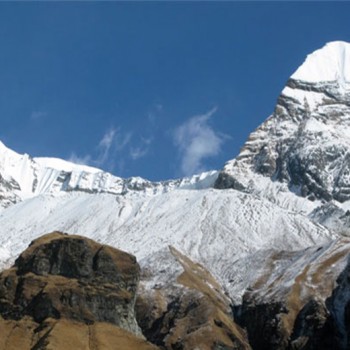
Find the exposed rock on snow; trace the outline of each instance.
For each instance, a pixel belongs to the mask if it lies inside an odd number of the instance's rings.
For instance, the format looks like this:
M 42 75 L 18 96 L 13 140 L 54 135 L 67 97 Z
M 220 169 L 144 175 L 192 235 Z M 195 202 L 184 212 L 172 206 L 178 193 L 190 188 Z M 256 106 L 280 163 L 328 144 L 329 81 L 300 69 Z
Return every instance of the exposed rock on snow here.
M 141 277 L 141 287 L 136 305 L 137 318 L 142 329 L 148 340 L 164 349 L 181 349 L 185 350 L 200 349 L 204 350 L 227 349 L 237 350 L 250 349 L 245 332 L 234 322 L 229 298 L 224 294 L 222 288 L 208 271 L 202 266 L 193 262 L 171 246 L 168 251 L 165 251 L 163 257 L 169 264 L 165 263 L 161 272 L 163 278 L 156 278 L 160 271 L 148 269 L 144 271 Z M 155 278 L 159 279 L 154 288 L 149 289 L 146 285 Z

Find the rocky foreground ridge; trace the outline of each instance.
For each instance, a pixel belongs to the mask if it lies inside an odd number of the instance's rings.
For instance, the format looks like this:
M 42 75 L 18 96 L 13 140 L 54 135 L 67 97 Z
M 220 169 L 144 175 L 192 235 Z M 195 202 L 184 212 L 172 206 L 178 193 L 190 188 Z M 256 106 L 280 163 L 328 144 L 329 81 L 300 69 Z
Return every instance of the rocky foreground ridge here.
M 102 245 L 84 237 L 54 232 L 35 240 L 18 258 L 13 267 L 0 273 L 0 350 L 17 349 L 30 350 L 57 349 L 77 349 L 98 350 L 103 349 L 226 350 L 273 349 L 277 350 L 294 349 L 348 349 L 350 345 L 350 268 L 349 260 L 350 239 L 341 239 L 328 245 L 315 247 L 297 252 L 269 251 L 261 262 L 265 275 L 261 276 L 247 289 L 240 305 L 233 305 L 223 288 L 203 266 L 196 264 L 173 247 L 168 248 L 177 269 L 166 284 L 160 284 L 151 290 L 144 287 L 153 271 L 141 271 L 134 256 L 111 247 Z
M 158 348 L 145 340 L 144 335 L 162 349 L 250 349 L 243 330 L 234 323 L 228 300 L 222 293 L 219 286 L 206 270 L 195 264 L 171 247 L 171 251 L 185 269 L 179 278 L 176 297 L 168 295 L 166 290 L 159 290 L 155 294 L 139 293 L 135 307 L 137 289 L 140 276 L 140 267 L 133 256 L 114 248 L 99 244 L 84 237 L 53 232 L 36 240 L 17 259 L 14 266 L 0 274 L 0 349 L 38 350 L 43 349 L 86 349 L 90 350 L 109 349 L 142 349 L 149 350 Z M 137 326 L 136 313 L 141 329 Z

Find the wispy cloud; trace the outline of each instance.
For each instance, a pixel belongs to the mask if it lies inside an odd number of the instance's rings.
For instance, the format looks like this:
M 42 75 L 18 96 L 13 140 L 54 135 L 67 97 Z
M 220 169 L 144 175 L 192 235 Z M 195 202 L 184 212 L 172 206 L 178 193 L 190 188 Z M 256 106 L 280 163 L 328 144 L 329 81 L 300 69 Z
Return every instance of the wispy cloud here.
M 156 103 L 154 106 L 157 112 L 162 112 L 163 110 L 163 105 L 159 103 Z
M 98 158 L 94 161 L 99 165 L 104 163 L 107 159 L 109 155 L 110 150 L 116 135 L 116 129 L 112 128 L 111 128 L 107 130 L 98 144 L 99 154 Z
M 151 143 L 153 142 L 153 137 L 146 138 L 142 137 L 141 138 L 140 145 L 135 147 L 131 147 L 130 150 L 130 156 L 133 160 L 137 160 L 146 156 L 149 152 Z
M 135 147 L 130 149 L 130 157 L 134 160 L 140 159 L 141 158 L 147 155 L 148 151 L 148 149 L 139 147 Z
M 163 105 L 159 103 L 154 103 L 142 117 L 142 123 L 138 125 L 132 131 L 119 127 L 112 126 L 106 129 L 102 136 L 96 144 L 87 155 L 82 156 L 72 151 L 68 160 L 75 163 L 93 166 L 113 172 L 115 172 L 122 177 L 124 172 L 132 167 L 131 163 L 147 156 L 151 153 L 154 140 L 157 133 L 159 117 L 163 112 Z
M 151 127 L 155 127 L 157 123 L 157 120 L 163 112 L 164 110 L 164 108 L 162 104 L 156 103 L 150 109 L 147 114 L 147 119 Z
M 107 129 L 99 143 L 97 148 L 98 150 L 98 154 L 97 158 L 92 161 L 96 166 L 107 166 L 108 170 L 113 170 L 115 163 L 116 159 L 125 149 L 129 144 L 132 137 L 132 133 L 130 132 L 123 133 L 120 128 L 110 127 L 112 128 Z
M 47 116 L 47 112 L 41 111 L 33 111 L 30 116 L 30 119 L 34 121 L 36 121 L 43 118 Z
M 91 156 L 89 155 L 83 156 L 85 157 L 80 157 L 73 152 L 72 152 L 69 158 L 68 157 L 68 161 L 76 164 L 85 165 L 90 165 L 91 163 Z
M 173 132 L 175 146 L 177 147 L 181 157 L 181 171 L 183 175 L 191 175 L 205 170 L 204 161 L 206 158 L 215 156 L 220 153 L 222 144 L 228 137 L 221 133 L 214 130 L 208 123 L 210 119 L 217 110 L 217 108 L 214 108 L 205 114 L 192 117 L 175 129 L 174 134 Z
M 149 152 L 151 143 L 153 142 L 153 137 L 137 137 L 130 131 L 124 131 L 120 128 L 110 127 L 105 132 L 92 153 L 82 156 L 78 155 L 74 152 L 72 152 L 68 160 L 74 163 L 99 167 L 109 171 L 114 171 L 123 172 L 123 170 L 128 161 L 133 161 L 145 157 Z

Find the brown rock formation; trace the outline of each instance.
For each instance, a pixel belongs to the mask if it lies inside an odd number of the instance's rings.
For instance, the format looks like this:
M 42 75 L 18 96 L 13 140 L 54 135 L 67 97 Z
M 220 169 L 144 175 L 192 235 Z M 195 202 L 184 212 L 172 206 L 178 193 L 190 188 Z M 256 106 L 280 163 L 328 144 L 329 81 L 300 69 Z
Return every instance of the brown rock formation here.
M 29 350 L 54 349 L 81 349 L 94 350 L 119 348 L 124 349 L 154 349 L 156 348 L 139 337 L 141 333 L 134 316 L 134 306 L 139 278 L 139 266 L 132 255 L 79 236 L 69 236 L 56 232 L 35 240 L 19 257 L 12 268 L 0 273 L 0 349 L 8 350 L 13 349 Z

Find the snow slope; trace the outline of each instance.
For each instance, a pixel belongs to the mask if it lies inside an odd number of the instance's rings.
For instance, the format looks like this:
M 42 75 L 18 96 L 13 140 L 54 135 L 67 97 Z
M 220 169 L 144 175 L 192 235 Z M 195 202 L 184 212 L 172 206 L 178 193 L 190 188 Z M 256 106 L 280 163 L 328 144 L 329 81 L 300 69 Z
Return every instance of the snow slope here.
M 330 240 L 335 236 L 325 228 L 312 222 L 303 215 L 286 210 L 271 203 L 234 190 L 219 191 L 214 189 L 194 190 L 178 189 L 165 194 L 141 198 L 132 194 L 121 196 L 106 194 L 93 194 L 74 192 L 61 194 L 60 196 L 42 195 L 24 201 L 4 210 L 0 215 L 0 242 L 3 257 L 12 260 L 35 238 L 45 233 L 56 230 L 87 236 L 101 242 L 109 244 L 135 254 L 142 266 L 147 267 L 148 258 L 158 254 L 171 245 L 209 268 L 223 282 L 242 274 L 232 267 L 235 261 L 260 249 L 267 249 L 272 246 L 280 250 L 301 249 L 305 247 Z M 162 270 L 163 261 L 161 259 L 153 269 Z

